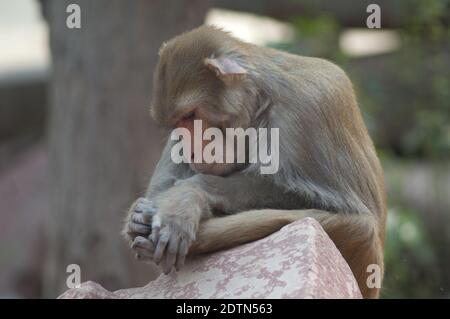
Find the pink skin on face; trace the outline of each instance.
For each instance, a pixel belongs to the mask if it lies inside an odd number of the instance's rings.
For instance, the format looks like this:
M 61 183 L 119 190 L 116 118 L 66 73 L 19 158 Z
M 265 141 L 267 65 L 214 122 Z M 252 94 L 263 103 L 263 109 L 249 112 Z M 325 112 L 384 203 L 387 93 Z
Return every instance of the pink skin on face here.
M 233 165 L 225 163 L 194 163 L 194 150 L 192 150 L 190 168 L 198 173 L 208 174 L 215 175 L 222 175 L 226 173 L 230 170 Z M 205 120 L 201 118 L 196 110 L 193 110 L 176 123 L 176 128 L 186 128 L 190 132 L 191 140 L 191 145 L 194 146 L 194 120 L 202 120 L 202 130 L 201 135 L 203 136 L 205 130 L 211 127 L 209 123 Z M 204 148 L 211 141 L 206 141 L 202 139 L 201 149 L 203 153 Z

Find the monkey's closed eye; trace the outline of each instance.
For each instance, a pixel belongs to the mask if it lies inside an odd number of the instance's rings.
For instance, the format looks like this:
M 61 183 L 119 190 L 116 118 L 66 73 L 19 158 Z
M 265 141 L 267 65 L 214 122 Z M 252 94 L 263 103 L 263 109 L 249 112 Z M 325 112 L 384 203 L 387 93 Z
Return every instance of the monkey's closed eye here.
M 196 114 L 195 111 L 192 111 L 188 113 L 183 116 L 182 119 L 184 121 L 188 120 L 192 120 L 195 119 Z

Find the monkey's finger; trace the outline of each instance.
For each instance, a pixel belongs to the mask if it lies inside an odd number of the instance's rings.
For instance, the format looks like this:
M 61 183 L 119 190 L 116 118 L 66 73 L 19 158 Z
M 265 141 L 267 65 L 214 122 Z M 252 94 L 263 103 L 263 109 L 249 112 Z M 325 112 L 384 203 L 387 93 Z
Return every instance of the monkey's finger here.
M 141 258 L 149 259 L 153 261 L 153 253 L 145 249 L 138 247 L 134 247 L 133 250 L 135 252 L 138 259 L 143 259 Z
M 150 204 L 144 203 L 137 203 L 135 207 L 134 208 L 134 212 L 138 213 L 142 213 L 152 215 L 156 213 L 156 208 L 151 202 Z
M 132 248 L 132 249 L 135 254 L 141 256 L 139 257 L 143 257 L 140 259 L 147 259 L 155 263 L 154 260 L 154 251 L 149 250 L 141 247 L 136 246 Z
M 151 230 L 150 226 L 144 225 L 139 223 L 129 222 L 128 224 L 128 228 L 127 230 L 128 234 L 139 234 L 146 235 L 150 234 Z
M 131 247 L 136 254 L 136 259 L 143 261 L 147 263 L 154 263 L 153 259 L 154 251 L 155 248 L 152 242 L 151 242 L 147 239 L 143 237 L 137 236 L 139 237 L 136 237 L 131 246 Z
M 141 255 L 138 253 L 136 253 L 135 256 L 136 259 L 145 263 L 150 264 L 154 264 L 154 262 L 152 258 Z
M 155 245 L 152 242 L 145 238 L 140 236 L 139 236 L 135 238 L 131 246 L 132 249 L 144 249 L 146 250 L 153 255 L 155 249 Z
M 186 256 L 188 252 L 190 244 L 189 242 L 185 240 L 181 240 L 179 247 L 177 256 L 176 265 L 175 266 L 177 271 L 181 269 L 184 265 Z
M 151 238 L 151 239 L 155 244 L 159 241 L 161 225 L 161 221 L 158 215 L 155 215 L 152 221 Z
M 162 233 L 159 237 L 155 251 L 154 258 L 155 263 L 159 264 L 161 260 L 168 243 L 169 239 L 169 235 L 168 231 L 164 231 L 166 232 L 162 232 Z
M 137 210 L 136 208 L 135 212 L 145 214 L 147 214 L 151 216 L 155 214 L 157 211 L 156 207 L 152 206 L 149 206 L 137 204 Z
M 132 213 L 131 219 L 133 222 L 141 224 L 150 226 L 152 222 L 152 216 L 146 213 Z
M 165 274 L 169 274 L 173 267 L 175 263 L 177 255 L 179 243 L 180 241 L 180 236 L 177 235 L 179 234 L 172 234 L 169 241 L 167 248 L 166 255 L 165 263 L 163 269 L 163 270 Z
M 135 206 L 131 209 L 136 212 L 141 213 L 145 206 L 150 204 L 150 201 L 147 199 L 143 197 L 140 198 L 135 201 L 134 205 Z

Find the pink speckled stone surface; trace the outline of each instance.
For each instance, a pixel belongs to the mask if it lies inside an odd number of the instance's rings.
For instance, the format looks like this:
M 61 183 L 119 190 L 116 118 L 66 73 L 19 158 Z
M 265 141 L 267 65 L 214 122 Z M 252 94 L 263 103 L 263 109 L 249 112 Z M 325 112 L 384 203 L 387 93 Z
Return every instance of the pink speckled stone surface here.
M 58 298 L 249 298 L 362 298 L 359 289 L 349 267 L 331 240 L 316 221 L 308 217 L 284 227 L 279 231 L 263 239 L 225 251 L 192 259 L 179 273 L 173 272 L 169 275 L 162 275 L 144 287 L 126 289 L 110 292 L 94 282 L 84 282 L 79 289 L 70 289 Z

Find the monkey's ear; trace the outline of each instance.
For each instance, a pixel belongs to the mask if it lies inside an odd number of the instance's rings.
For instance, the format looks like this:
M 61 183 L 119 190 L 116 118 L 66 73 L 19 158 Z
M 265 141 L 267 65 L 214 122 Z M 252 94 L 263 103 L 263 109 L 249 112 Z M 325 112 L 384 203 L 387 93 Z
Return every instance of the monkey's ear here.
M 236 83 L 244 79 L 247 73 L 247 71 L 234 60 L 230 58 L 224 57 L 219 58 L 206 58 L 204 61 L 205 65 L 210 69 L 215 72 L 216 76 L 220 79 L 227 84 L 231 84 Z

